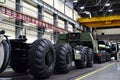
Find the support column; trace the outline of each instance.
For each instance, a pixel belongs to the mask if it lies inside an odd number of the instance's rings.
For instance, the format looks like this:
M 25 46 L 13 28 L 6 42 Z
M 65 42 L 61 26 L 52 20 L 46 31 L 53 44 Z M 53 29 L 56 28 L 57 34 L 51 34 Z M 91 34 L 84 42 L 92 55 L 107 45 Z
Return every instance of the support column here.
M 76 32 L 76 28 L 74 23 L 73 26 L 73 32 Z
M 53 15 L 54 19 L 54 22 L 53 23 L 55 27 L 58 26 L 58 15 L 56 14 Z M 54 44 L 56 44 L 57 38 L 57 36 L 59 33 L 55 31 L 53 32 L 54 38 Z
M 74 20 L 74 9 L 72 9 L 72 17 Z
M 83 26 L 83 32 L 86 32 L 87 28 L 86 30 L 86 27 Z
M 15 22 L 15 23 L 17 26 L 16 25 L 15 27 L 15 36 L 18 40 L 20 34 L 21 35 L 23 35 L 23 20 L 16 19 Z M 23 0 L 16 0 L 16 11 L 20 13 L 24 12 L 23 11 L 23 7 L 21 7 L 23 4 Z M 20 26 L 19 28 L 18 26 L 19 26 Z M 22 34 L 21 33 L 22 31 Z
M 66 0 L 64 2 L 64 14 L 66 14 Z
M 37 7 L 38 9 L 38 19 L 43 21 L 44 17 L 43 15 L 44 13 L 44 7 L 38 5 Z M 38 38 L 42 38 L 42 37 L 44 34 L 45 28 L 41 27 L 43 26 L 38 26 L 37 31 L 38 29 Z
M 97 38 L 97 32 L 96 28 L 93 28 L 92 33 L 93 36 L 96 41 Z
M 64 20 L 64 29 L 67 30 L 68 30 L 68 26 L 69 22 L 70 21 Z

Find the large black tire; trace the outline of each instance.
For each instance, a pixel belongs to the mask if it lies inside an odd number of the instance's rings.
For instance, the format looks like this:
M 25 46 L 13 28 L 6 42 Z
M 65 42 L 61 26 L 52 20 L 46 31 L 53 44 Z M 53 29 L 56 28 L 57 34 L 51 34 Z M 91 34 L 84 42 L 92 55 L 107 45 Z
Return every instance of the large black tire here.
M 10 59 L 10 49 L 8 43 L 4 40 L 3 39 L 2 43 L 4 47 L 5 58 L 2 68 L 0 70 L 0 74 L 3 70 L 4 71 L 8 64 Z
M 86 67 L 87 65 L 87 60 L 86 49 L 85 49 L 81 46 L 76 49 L 79 50 L 81 53 L 80 52 L 81 56 L 81 60 L 75 60 L 75 67 L 78 69 L 82 69 Z
M 60 43 L 62 44 L 59 44 L 55 46 L 56 58 L 55 70 L 57 73 L 64 74 L 69 72 L 71 68 L 72 64 L 72 50 L 69 44 L 65 43 Z
M 92 67 L 94 62 L 93 50 L 90 48 L 88 48 L 87 51 L 87 67 Z
M 31 46 L 29 50 L 29 69 L 31 73 L 36 79 L 41 80 L 39 79 L 44 79 L 50 77 L 50 76 L 54 70 L 55 62 L 55 54 L 52 43 L 48 40 L 44 39 L 39 39 L 35 41 L 34 41 Z

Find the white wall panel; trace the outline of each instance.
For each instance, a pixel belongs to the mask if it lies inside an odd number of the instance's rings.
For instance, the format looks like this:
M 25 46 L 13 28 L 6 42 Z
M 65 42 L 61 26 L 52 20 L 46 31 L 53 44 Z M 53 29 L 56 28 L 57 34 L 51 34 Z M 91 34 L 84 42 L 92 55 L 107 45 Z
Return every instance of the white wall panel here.
M 64 13 L 64 6 L 63 2 L 62 2 L 59 0 L 55 0 L 55 8 L 59 11 L 63 13 Z
M 37 39 L 37 32 L 28 30 L 26 30 L 26 36 L 28 40 L 27 39 L 27 43 L 31 43 Z
M 108 34 L 120 34 L 120 29 L 118 28 L 113 28 L 115 29 L 111 28 L 113 29 L 103 29 L 97 30 L 97 35 L 101 35 L 101 33 Z
M 64 21 L 60 19 L 58 19 L 58 27 L 65 29 L 64 28 Z
M 79 17 L 78 13 L 74 10 L 74 19 L 76 22 L 77 18 L 79 18 Z
M 34 6 L 27 4 L 29 3 L 23 2 L 23 7 L 24 5 L 23 9 L 23 13 L 27 15 L 31 16 L 35 18 L 37 18 L 37 8 L 33 7 Z
M 44 12 L 44 21 L 49 23 L 52 24 L 53 24 L 53 15 L 49 14 L 46 12 Z
M 70 23 L 68 26 L 68 30 L 72 32 L 73 32 L 73 27 Z
M 5 34 L 11 37 L 8 38 L 10 39 L 15 39 L 15 27 L 13 26 L 1 23 L 0 24 L 0 29 L 5 30 Z
M 0 5 L 4 6 L 5 7 L 9 8 L 13 10 L 15 10 L 15 0 L 6 0 L 6 3 L 4 4 L 0 3 Z
M 67 6 L 65 6 L 65 13 L 68 17 L 72 18 L 72 9 Z
M 43 0 L 43 1 L 52 6 L 53 6 L 53 0 Z

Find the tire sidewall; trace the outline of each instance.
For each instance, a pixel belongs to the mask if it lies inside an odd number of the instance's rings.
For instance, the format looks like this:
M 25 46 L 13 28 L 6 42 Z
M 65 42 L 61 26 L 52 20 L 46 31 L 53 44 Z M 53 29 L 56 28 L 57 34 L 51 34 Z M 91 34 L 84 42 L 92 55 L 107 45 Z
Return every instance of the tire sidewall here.
M 55 64 L 54 65 L 55 61 L 55 50 L 54 52 L 53 48 L 52 44 L 47 46 L 46 47 L 43 52 L 44 52 L 43 54 L 43 58 L 42 62 L 43 60 L 44 69 L 49 73 L 51 73 L 53 71 Z M 50 48 L 53 52 L 52 55 L 53 53 L 53 58 L 54 58 L 52 63 L 50 67 L 48 69 L 46 66 L 45 61 L 46 53 L 47 55 L 46 51 L 49 50 Z

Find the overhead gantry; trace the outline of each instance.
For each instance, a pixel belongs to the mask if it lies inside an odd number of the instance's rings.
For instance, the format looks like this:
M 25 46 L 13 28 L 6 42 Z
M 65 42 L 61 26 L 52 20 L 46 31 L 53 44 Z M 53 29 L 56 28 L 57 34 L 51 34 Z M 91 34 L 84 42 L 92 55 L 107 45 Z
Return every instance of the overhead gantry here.
M 106 27 L 111 27 L 116 26 L 120 26 L 120 15 L 114 15 L 110 16 L 102 16 L 98 17 L 86 18 L 78 18 L 78 20 L 77 21 L 81 23 L 83 25 L 93 28 L 97 28 L 101 27 L 99 28 Z

